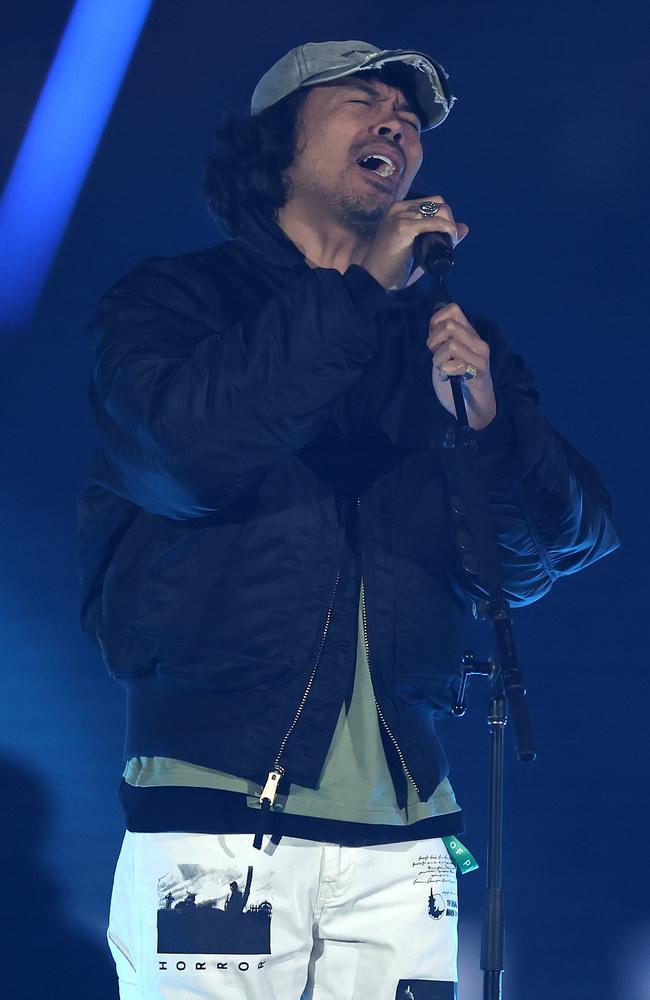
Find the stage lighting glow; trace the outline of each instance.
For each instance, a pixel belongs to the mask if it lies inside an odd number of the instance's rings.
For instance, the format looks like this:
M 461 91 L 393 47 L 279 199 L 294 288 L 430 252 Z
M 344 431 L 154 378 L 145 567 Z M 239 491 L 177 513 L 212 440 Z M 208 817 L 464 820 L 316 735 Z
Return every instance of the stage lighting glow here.
M 29 320 L 68 222 L 152 2 L 146 0 L 77 0 L 30 122 L 0 203 L 0 326 L 14 328 L 26 324 Z

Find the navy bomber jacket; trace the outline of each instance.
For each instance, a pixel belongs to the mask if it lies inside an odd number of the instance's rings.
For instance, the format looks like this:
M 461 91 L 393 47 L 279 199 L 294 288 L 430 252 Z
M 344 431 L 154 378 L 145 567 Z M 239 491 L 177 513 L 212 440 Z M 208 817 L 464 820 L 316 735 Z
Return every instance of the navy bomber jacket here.
M 457 690 L 467 596 L 478 592 L 459 561 L 448 505 L 457 490 L 451 457 L 455 421 L 437 401 L 431 382 L 431 355 L 425 343 L 432 308 L 446 297 L 443 286 L 428 277 L 397 293 L 388 293 L 362 268 L 353 264 L 346 273 L 311 267 L 275 223 L 250 213 L 238 238 L 208 250 L 144 263 L 114 286 L 99 304 L 92 402 L 101 440 L 79 500 L 84 629 L 99 641 L 109 674 L 125 685 L 128 694 L 125 756 L 156 755 L 183 759 L 263 783 L 276 764 L 290 781 L 315 788 L 354 669 L 360 579 L 364 581 L 370 666 L 384 739 L 399 804 L 406 802 L 405 767 L 425 801 L 448 771 L 433 719 L 450 712 Z M 530 374 L 491 323 L 470 317 L 479 334 L 488 341 L 498 410 L 493 423 L 478 433 L 480 461 L 498 534 L 504 587 L 513 605 L 534 601 L 548 591 L 555 579 L 589 565 L 619 544 L 609 517 L 609 500 L 596 472 L 540 415 Z

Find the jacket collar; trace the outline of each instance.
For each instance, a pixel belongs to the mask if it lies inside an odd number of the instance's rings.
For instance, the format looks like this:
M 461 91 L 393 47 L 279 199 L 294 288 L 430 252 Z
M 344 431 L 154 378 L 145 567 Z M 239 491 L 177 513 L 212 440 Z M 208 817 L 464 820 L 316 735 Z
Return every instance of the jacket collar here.
M 299 274 L 310 269 L 303 254 L 284 232 L 277 223 L 258 209 L 248 207 L 241 211 L 239 232 L 235 242 L 244 243 L 248 252 L 253 252 L 267 263 L 286 268 L 291 272 Z M 424 294 L 438 301 L 450 301 L 447 290 L 440 280 L 423 275 L 415 285 L 390 294 L 389 310 L 393 308 L 402 308 L 419 299 Z
M 298 271 L 308 269 L 304 256 L 298 248 L 288 237 L 275 221 L 256 208 L 247 208 L 241 211 L 239 234 L 236 241 L 246 244 L 246 248 L 270 263 Z

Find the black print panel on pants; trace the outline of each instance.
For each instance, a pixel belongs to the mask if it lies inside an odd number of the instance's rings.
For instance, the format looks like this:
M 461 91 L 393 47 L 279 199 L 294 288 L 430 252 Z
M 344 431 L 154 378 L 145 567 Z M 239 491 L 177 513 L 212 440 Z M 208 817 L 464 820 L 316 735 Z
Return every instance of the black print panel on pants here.
M 165 890 L 157 916 L 157 952 L 177 954 L 270 954 L 271 903 L 265 900 L 256 905 L 248 905 L 252 885 L 253 867 L 249 866 L 244 887 L 239 880 L 230 880 L 224 906 L 219 906 L 216 898 L 201 898 L 201 892 L 208 884 L 213 887 L 215 873 L 190 865 L 180 865 L 174 880 L 163 876 L 158 885 Z
M 453 982 L 414 980 L 403 979 L 399 981 L 394 1000 L 456 1000 L 457 994 L 457 984 Z

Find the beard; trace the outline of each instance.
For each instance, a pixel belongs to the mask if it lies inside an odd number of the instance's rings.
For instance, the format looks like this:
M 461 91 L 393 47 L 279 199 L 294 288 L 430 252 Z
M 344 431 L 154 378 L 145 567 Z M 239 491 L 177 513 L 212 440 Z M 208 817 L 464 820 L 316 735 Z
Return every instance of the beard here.
M 371 243 L 392 202 L 374 194 L 370 191 L 346 190 L 344 179 L 334 186 L 330 180 L 323 183 L 318 175 L 309 177 L 308 182 L 300 184 L 300 192 L 296 195 L 297 183 L 286 173 L 284 177 L 287 195 L 283 208 L 285 211 L 295 197 L 297 201 L 310 205 L 312 212 L 322 213 L 343 228 L 354 234 L 364 243 Z
M 332 206 L 335 215 L 342 226 L 355 234 L 365 241 L 371 241 L 374 237 L 380 224 L 387 212 L 388 204 L 380 204 L 369 195 L 341 193 L 335 200 Z

